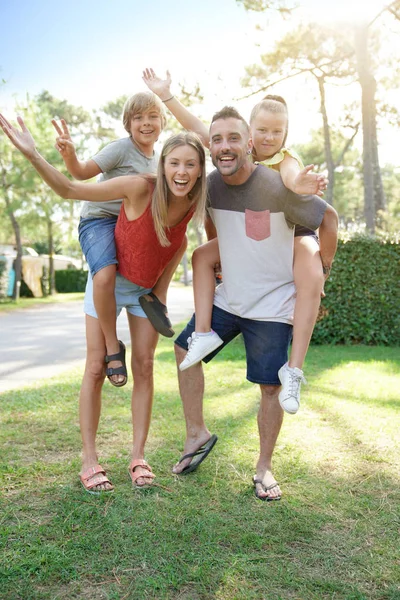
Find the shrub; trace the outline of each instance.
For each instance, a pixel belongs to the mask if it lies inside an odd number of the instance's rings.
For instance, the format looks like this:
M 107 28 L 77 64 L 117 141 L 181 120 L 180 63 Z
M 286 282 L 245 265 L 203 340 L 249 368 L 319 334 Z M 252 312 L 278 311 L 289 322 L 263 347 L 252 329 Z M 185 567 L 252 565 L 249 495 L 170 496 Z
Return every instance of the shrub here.
M 71 269 L 64 270 L 55 270 L 55 279 L 56 291 L 60 293 L 64 293 L 81 292 L 85 291 L 86 283 L 88 272 L 83 270 Z
M 359 235 L 349 240 L 339 240 L 338 248 L 331 274 L 325 285 L 326 298 L 322 299 L 320 315 L 315 327 L 312 342 L 316 344 L 337 344 L 400 345 L 400 243 Z

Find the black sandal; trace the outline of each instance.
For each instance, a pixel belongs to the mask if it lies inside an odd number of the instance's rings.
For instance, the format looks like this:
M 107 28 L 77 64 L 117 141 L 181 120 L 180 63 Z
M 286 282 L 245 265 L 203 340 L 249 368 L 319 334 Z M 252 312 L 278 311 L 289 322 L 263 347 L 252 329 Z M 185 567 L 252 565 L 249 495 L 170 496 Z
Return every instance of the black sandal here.
M 140 305 L 151 323 L 156 330 L 159 333 L 166 337 L 172 337 L 175 333 L 172 328 L 172 324 L 167 315 L 167 308 L 157 297 L 152 291 L 150 293 L 140 296 L 139 301 Z
M 121 387 L 127 384 L 128 378 L 127 370 L 125 360 L 126 349 L 124 343 L 119 340 L 119 344 L 120 350 L 118 353 L 111 355 L 105 355 L 105 363 L 107 364 L 112 361 L 120 361 L 122 364 L 122 366 L 114 368 L 108 367 L 106 370 L 106 375 L 110 381 L 110 383 L 116 387 Z M 114 375 L 122 375 L 126 378 L 121 382 L 115 382 L 110 378 Z

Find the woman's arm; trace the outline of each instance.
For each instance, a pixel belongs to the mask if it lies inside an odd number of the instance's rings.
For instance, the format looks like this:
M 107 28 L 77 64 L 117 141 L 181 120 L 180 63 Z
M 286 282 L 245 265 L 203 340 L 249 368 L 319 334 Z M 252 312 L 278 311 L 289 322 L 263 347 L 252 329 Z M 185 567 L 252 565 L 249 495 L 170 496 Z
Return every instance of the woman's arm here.
M 86 180 L 94 177 L 102 172 L 99 166 L 93 160 L 81 161 L 77 158 L 75 147 L 70 134 L 66 121 L 64 119 L 60 119 L 61 127 L 54 118 L 51 122 L 52 123 L 58 135 L 55 146 L 61 155 L 68 171 L 76 180 Z
M 315 165 L 309 165 L 302 169 L 296 159 L 288 154 L 286 154 L 283 160 L 279 165 L 279 169 L 284 185 L 292 191 L 298 194 L 315 194 L 322 197 L 328 184 L 328 180 L 324 175 L 311 172 Z
M 147 68 L 143 72 L 143 80 L 152 92 L 160 98 L 182 126 L 187 130 L 196 133 L 200 138 L 205 147 L 209 148 L 209 131 L 205 124 L 186 109 L 172 94 L 170 90 L 171 82 L 171 77 L 168 70 L 165 81 L 158 77 L 152 69 Z
M 30 162 L 45 182 L 62 198 L 100 202 L 124 198 L 128 198 L 130 202 L 134 202 L 136 193 L 142 195 L 144 187 L 149 186 L 142 176 L 127 176 L 115 178 L 99 183 L 82 183 L 70 180 L 47 162 L 37 151 L 34 140 L 21 117 L 17 118 L 21 130 L 14 127 L 6 120 L 4 116 L 0 114 L 0 125 L 4 132 L 13 144 Z

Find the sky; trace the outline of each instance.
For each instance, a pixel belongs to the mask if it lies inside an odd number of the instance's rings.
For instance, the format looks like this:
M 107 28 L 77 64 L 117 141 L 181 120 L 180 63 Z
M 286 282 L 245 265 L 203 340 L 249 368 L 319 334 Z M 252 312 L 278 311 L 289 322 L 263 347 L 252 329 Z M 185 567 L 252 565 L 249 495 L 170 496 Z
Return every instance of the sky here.
M 56 0 L 0 0 L 0 16 L 2 27 L 0 38 L 0 78 L 6 82 L 0 88 L 0 109 L 12 116 L 15 99 L 23 101 L 27 94 L 32 96 L 46 89 L 54 96 L 89 109 L 95 109 L 123 94 L 130 94 L 146 89 L 141 77 L 143 68 L 150 66 L 163 76 L 168 68 L 173 76 L 172 92 L 179 92 L 178 83 L 185 83 L 189 90 L 199 83 L 205 100 L 198 116 L 209 119 L 214 112 L 226 104 L 233 104 L 248 118 L 252 106 L 262 97 L 255 96 L 248 100 L 237 100 L 244 95 L 239 82 L 245 73 L 245 66 L 256 63 L 260 53 L 272 48 L 275 41 L 292 26 L 275 13 L 269 13 L 268 21 L 261 13 L 248 12 L 236 0 L 154 0 L 150 3 L 143 0 L 72 0 L 60 2 Z M 290 117 L 290 139 L 294 144 L 307 141 L 311 127 L 320 127 L 317 90 L 309 83 L 299 80 L 294 83 L 287 83 L 272 91 L 285 96 L 288 102 Z M 330 22 L 335 18 L 359 19 L 361 15 L 375 14 L 383 4 L 383 0 L 339 0 L 327 2 L 314 0 L 299 0 L 298 17 Z M 383 160 L 393 162 L 393 149 L 397 132 L 384 127 L 380 141 Z M 257 31 L 256 24 L 266 25 L 264 33 Z M 332 100 L 331 111 L 336 110 L 338 103 Z M 349 93 L 342 89 L 340 95 Z

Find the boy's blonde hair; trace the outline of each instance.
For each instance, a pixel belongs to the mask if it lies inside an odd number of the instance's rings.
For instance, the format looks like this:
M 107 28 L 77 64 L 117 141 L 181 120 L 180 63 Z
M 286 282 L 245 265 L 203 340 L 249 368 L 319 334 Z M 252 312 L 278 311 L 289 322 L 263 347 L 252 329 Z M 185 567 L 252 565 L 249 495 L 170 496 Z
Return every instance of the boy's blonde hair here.
M 163 103 L 156 95 L 149 91 L 144 92 L 140 92 L 128 98 L 124 105 L 122 118 L 124 129 L 130 134 L 131 121 L 134 115 L 135 114 L 144 112 L 153 109 L 160 113 L 162 130 L 165 128 L 166 122 L 166 115 Z
M 195 149 L 198 154 L 201 168 L 201 174 L 189 194 L 189 198 L 195 207 L 193 219 L 196 225 L 204 225 L 206 196 L 206 182 L 205 153 L 204 148 L 200 139 L 195 133 L 189 132 L 184 132 L 170 137 L 164 144 L 162 149 L 158 167 L 156 185 L 152 196 L 151 207 L 155 230 L 161 246 L 165 247 L 170 245 L 166 232 L 168 212 L 168 187 L 164 172 L 164 166 L 165 160 L 169 153 L 178 147 L 188 145 Z

